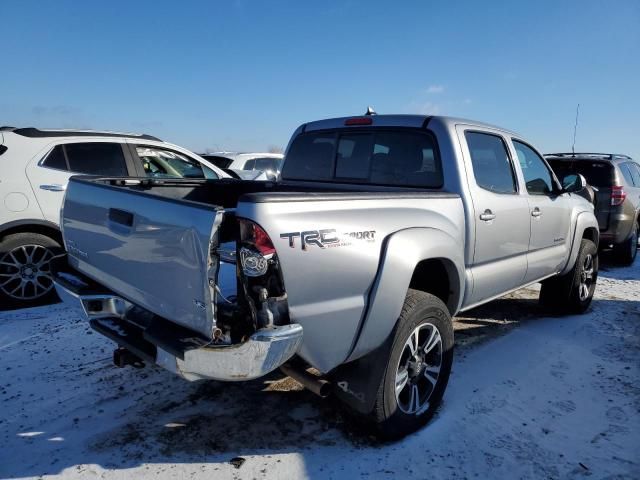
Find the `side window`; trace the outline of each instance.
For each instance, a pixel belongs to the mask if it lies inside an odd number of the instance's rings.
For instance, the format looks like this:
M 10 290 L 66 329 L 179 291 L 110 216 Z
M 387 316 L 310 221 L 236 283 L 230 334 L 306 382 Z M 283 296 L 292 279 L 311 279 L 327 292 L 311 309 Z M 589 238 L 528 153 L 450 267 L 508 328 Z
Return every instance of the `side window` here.
M 499 136 L 491 134 L 475 132 L 465 132 L 465 136 L 469 149 L 476 182 L 481 188 L 497 193 L 507 194 L 516 193 L 516 182 L 514 173 L 504 140 Z
M 243 169 L 246 170 L 254 170 L 256 162 L 255 159 L 251 159 L 246 162 Z
M 640 188 L 640 165 L 634 163 L 630 163 L 629 165 L 628 163 L 632 175 L 634 186 Z
M 119 143 L 85 143 L 65 144 L 65 149 L 68 161 L 70 171 L 80 173 L 93 175 L 116 176 L 127 176 L 128 172 L 122 148 Z
M 276 171 L 277 169 L 275 165 L 275 160 L 277 159 L 271 158 L 257 158 L 255 161 L 255 168 L 256 170 L 267 171 Z
M 206 178 L 201 164 L 195 160 L 175 151 L 167 150 L 159 148 L 143 146 L 137 146 L 136 151 L 138 156 L 142 162 L 145 173 L 150 177 L 173 178 L 195 178 L 202 179 Z
M 528 194 L 541 195 L 547 195 L 553 192 L 554 188 L 554 182 L 551 172 L 541 157 L 529 146 L 516 140 L 512 140 L 516 151 L 521 169 L 522 169 Z
M 64 151 L 62 145 L 58 145 L 54 147 L 42 163 L 43 166 L 50 168 L 67 171 L 68 169 Z
M 619 167 L 622 174 L 626 182 L 629 186 L 633 186 L 635 184 L 632 173 L 633 166 L 629 163 L 624 163 L 619 165 Z

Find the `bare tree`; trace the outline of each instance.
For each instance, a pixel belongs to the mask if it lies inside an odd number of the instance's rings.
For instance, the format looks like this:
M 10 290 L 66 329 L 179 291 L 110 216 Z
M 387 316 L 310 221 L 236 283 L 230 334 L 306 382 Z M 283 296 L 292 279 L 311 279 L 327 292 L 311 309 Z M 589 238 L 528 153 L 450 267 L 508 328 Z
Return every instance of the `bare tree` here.
M 267 150 L 269 154 L 270 153 L 283 153 L 283 148 L 279 146 L 275 145 L 270 145 Z

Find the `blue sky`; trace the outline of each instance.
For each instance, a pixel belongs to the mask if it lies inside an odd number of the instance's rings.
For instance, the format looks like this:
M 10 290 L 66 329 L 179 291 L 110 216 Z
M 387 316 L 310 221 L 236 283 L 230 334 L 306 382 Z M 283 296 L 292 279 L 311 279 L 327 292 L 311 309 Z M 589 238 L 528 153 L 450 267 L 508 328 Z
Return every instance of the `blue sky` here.
M 369 103 L 380 113 L 438 113 L 482 120 L 519 131 L 545 152 L 570 149 L 576 104 L 581 104 L 576 150 L 627 152 L 640 159 L 640 1 L 467 1 L 365 2 L 237 1 L 233 2 L 161 1 L 66 1 L 44 2 L 3 0 L 0 9 L 0 124 L 47 127 L 76 127 L 147 132 L 197 151 L 211 149 L 263 150 L 271 145 L 284 146 L 296 125 L 314 119 L 363 113 Z

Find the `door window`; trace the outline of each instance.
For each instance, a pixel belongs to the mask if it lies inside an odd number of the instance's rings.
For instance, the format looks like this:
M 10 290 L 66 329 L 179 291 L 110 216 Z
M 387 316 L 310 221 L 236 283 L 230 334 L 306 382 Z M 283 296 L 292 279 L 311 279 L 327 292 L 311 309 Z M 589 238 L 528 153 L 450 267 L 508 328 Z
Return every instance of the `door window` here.
M 550 195 L 554 190 L 554 180 L 551 172 L 542 158 L 529 146 L 516 140 L 513 140 L 514 147 L 523 173 L 527 190 L 529 194 L 538 195 Z
M 80 173 L 93 175 L 116 176 L 127 176 L 128 172 L 122 148 L 119 143 L 82 143 L 66 144 L 64 147 L 66 154 L 70 171 Z
M 206 178 L 205 174 L 201 165 L 197 161 L 177 152 L 158 148 L 143 146 L 137 146 L 136 151 L 138 156 L 142 162 L 145 173 L 150 177 L 171 178 L 195 178 L 202 179 Z
M 477 185 L 484 189 L 488 190 L 495 193 L 508 194 L 516 193 L 517 190 L 515 177 L 510 158 L 507 152 L 506 146 L 502 138 L 496 135 L 484 133 L 466 131 L 465 136 L 470 153 L 472 164 Z

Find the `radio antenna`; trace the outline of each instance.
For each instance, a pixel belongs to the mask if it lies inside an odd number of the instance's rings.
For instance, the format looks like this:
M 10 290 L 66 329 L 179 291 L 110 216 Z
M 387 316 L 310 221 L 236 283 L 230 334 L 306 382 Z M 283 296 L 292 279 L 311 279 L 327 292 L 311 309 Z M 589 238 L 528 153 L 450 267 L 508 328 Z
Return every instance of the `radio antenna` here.
M 580 105 L 578 102 L 576 110 L 576 115 L 574 127 L 573 141 L 572 148 L 572 155 L 575 156 L 575 149 L 576 135 L 579 117 L 579 109 Z

